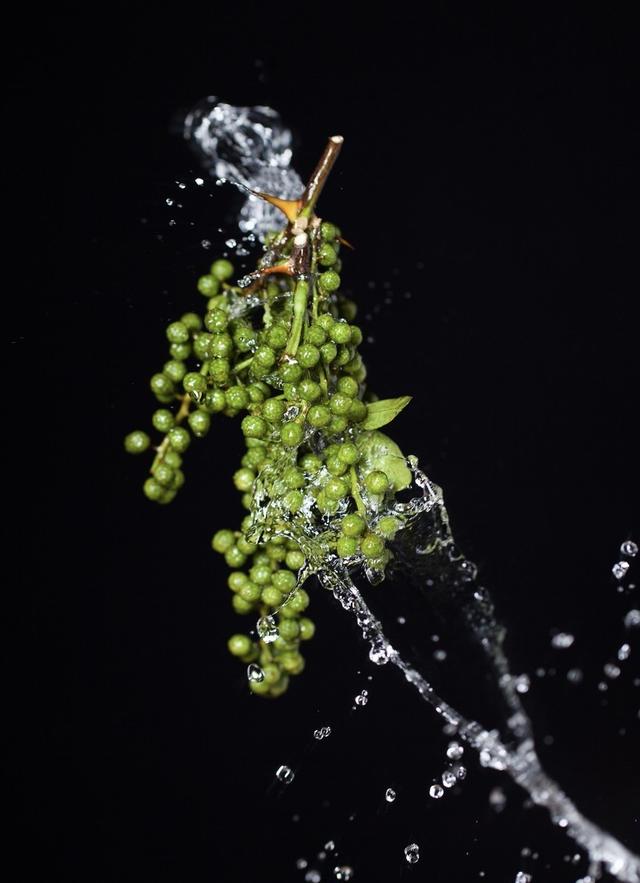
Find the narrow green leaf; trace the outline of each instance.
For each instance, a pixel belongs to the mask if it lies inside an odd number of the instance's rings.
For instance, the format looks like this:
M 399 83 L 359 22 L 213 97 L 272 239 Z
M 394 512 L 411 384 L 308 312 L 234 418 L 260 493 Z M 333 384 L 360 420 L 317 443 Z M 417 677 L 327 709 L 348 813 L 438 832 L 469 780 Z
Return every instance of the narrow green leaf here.
M 386 474 L 393 488 L 396 492 L 406 488 L 412 483 L 412 475 L 405 458 L 397 444 L 382 432 L 377 431 L 363 432 L 356 443 L 361 453 L 359 469 L 363 475 L 373 470 L 381 470 Z
M 397 398 L 377 401 L 367 404 L 367 416 L 361 425 L 363 429 L 370 430 L 375 430 L 391 422 L 408 404 L 411 400 L 412 396 L 403 396 Z

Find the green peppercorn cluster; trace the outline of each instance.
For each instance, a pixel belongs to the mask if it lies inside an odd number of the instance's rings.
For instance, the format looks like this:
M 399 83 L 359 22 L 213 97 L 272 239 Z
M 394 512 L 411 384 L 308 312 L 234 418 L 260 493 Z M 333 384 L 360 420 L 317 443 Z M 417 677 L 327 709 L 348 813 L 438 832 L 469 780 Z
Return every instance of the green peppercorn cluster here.
M 223 556 L 231 571 L 228 581 L 233 609 L 240 615 L 252 615 L 273 626 L 273 634 L 237 633 L 228 640 L 229 651 L 246 664 L 259 666 L 259 676 L 248 680 L 253 693 L 275 697 L 286 691 L 290 678 L 305 668 L 300 644 L 314 635 L 314 624 L 305 614 L 310 599 L 302 584 L 324 562 L 333 559 L 339 567 L 363 565 L 372 582 L 381 579 L 390 556 L 387 543 L 402 524 L 393 509 L 396 492 L 409 484 L 404 458 L 392 441 L 377 431 L 408 401 L 372 402 L 365 389 L 366 370 L 358 350 L 364 336 L 355 322 L 356 305 L 340 293 L 341 231 L 313 215 L 302 224 L 294 223 L 270 238 L 256 273 L 233 285 L 234 268 L 227 259 L 218 259 L 196 285 L 208 301 L 204 316 L 188 312 L 166 329 L 170 358 L 149 384 L 161 407 L 152 415 L 152 425 L 160 436 L 143 493 L 154 502 L 169 503 L 183 483 L 182 458 L 192 439 L 206 436 L 216 415 L 239 417 L 246 448 L 232 480 L 248 513 L 238 530 L 219 529 L 212 538 L 212 548 Z M 125 448 L 139 454 L 151 446 L 150 436 L 137 429 L 125 438 Z

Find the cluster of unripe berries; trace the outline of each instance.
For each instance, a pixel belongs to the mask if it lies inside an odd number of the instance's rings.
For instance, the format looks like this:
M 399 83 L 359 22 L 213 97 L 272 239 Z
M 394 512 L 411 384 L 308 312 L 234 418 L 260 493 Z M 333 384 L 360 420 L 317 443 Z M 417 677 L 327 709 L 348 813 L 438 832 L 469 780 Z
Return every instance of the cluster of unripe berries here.
M 369 467 L 362 445 L 369 406 L 363 401 L 366 371 L 358 351 L 363 332 L 354 324 L 355 304 L 340 295 L 340 230 L 326 221 L 312 231 L 312 282 L 301 309 L 294 276 L 267 273 L 256 288 L 262 309 L 242 309 L 249 301 L 245 290 L 230 283 L 234 270 L 228 259 L 218 259 L 196 285 L 208 301 L 204 317 L 189 312 L 166 328 L 170 358 L 149 383 L 161 407 L 151 416 L 154 429 L 164 437 L 154 448 L 155 456 L 143 491 L 150 500 L 168 503 L 183 483 L 182 457 L 193 437 L 207 436 L 214 414 L 240 417 L 246 449 L 233 481 L 249 514 L 238 531 L 219 530 L 212 539 L 213 549 L 222 554 L 232 571 L 227 581 L 236 613 L 275 617 L 279 635 L 269 642 L 243 634 L 233 635 L 228 644 L 231 653 L 247 664 L 258 663 L 264 677 L 248 681 L 252 690 L 263 695 L 278 696 L 286 689 L 290 675 L 298 674 L 305 667 L 299 644 L 313 636 L 314 624 L 303 614 L 310 600 L 297 579 L 306 562 L 292 525 L 296 518 L 313 519 L 331 536 L 331 551 L 348 564 L 363 560 L 382 572 L 390 554 L 385 545 L 399 527 L 395 517 L 382 514 L 381 502 L 395 491 L 391 480 L 383 470 Z M 249 540 L 257 478 L 263 479 L 281 520 L 265 542 L 255 544 Z M 132 453 L 141 453 L 151 446 L 149 435 L 138 430 L 125 437 L 125 448 Z M 284 254 L 292 243 L 279 237 Z

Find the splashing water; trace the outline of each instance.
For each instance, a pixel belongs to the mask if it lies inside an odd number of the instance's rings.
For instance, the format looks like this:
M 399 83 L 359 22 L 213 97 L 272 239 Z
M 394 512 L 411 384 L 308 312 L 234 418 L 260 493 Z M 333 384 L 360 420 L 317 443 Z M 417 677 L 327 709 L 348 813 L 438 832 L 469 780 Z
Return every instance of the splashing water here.
M 407 463 L 413 474 L 415 494 L 408 503 L 395 503 L 388 513 L 399 519 L 402 525 L 393 547 L 398 569 L 413 583 L 446 597 L 485 656 L 506 712 L 499 728 L 490 729 L 460 712 L 439 695 L 429 681 L 394 648 L 353 580 L 354 570 L 328 551 L 324 541 L 329 525 L 311 523 L 311 504 L 303 503 L 297 517 L 272 508 L 279 495 L 271 493 L 269 474 L 258 479 L 249 540 L 267 539 L 274 523 L 288 523 L 288 537 L 297 541 L 307 560 L 295 587 L 284 600 L 284 604 L 312 574 L 354 618 L 369 649 L 369 659 L 377 665 L 394 665 L 459 741 L 448 743 L 447 758 L 457 762 L 465 752 L 461 742 L 477 752 L 481 766 L 505 773 L 527 793 L 532 803 L 547 809 L 553 822 L 584 849 L 590 861 L 588 880 L 598 879 L 604 869 L 624 883 L 640 883 L 640 858 L 584 816 L 554 780 L 543 769 L 535 748 L 532 723 L 523 707 L 521 698 L 531 687 L 528 675 L 512 676 L 503 648 L 505 630 L 497 623 L 488 591 L 477 584 L 477 568 L 456 549 L 441 491 L 418 468 L 417 458 L 409 457 Z M 184 135 L 198 147 L 213 175 L 231 179 L 246 188 L 276 193 L 285 198 L 295 198 L 302 192 L 302 183 L 291 167 L 291 135 L 276 112 L 267 107 L 235 108 L 210 97 L 196 106 L 185 118 Z M 282 225 L 271 206 L 250 196 L 240 213 L 240 228 L 260 236 Z M 466 775 L 466 768 L 459 764 L 441 774 L 441 783 L 432 784 L 428 793 L 436 800 Z M 629 539 L 619 547 L 623 559 L 616 562 L 611 571 L 618 582 L 626 579 L 638 547 Z M 268 642 L 278 638 L 274 618 L 264 616 L 257 625 L 259 637 Z M 568 649 L 573 642 L 573 635 L 560 632 L 550 642 L 555 649 Z M 230 310 L 237 316 L 258 306 L 248 296 Z M 624 618 L 627 630 L 640 626 L 640 611 L 632 608 Z M 418 844 L 410 843 L 404 850 L 406 861 L 412 865 L 420 859 Z M 288 785 L 295 775 L 289 767 L 281 766 L 275 776 Z M 385 575 L 364 568 L 366 579 L 375 584 Z M 567 672 L 568 681 L 577 683 L 583 678 L 579 668 Z M 609 662 L 604 671 L 610 679 L 618 675 L 620 668 Z M 366 689 L 353 700 L 361 708 L 368 700 Z M 621 663 L 630 655 L 625 643 L 616 656 Z M 389 804 L 395 800 L 395 790 L 388 788 L 384 797 Z M 304 879 L 320 880 L 319 872 L 311 868 Z M 519 870 L 515 879 L 524 883 L 532 876 Z M 314 735 L 317 740 L 330 734 L 319 729 Z
M 278 113 L 268 107 L 233 107 L 210 95 L 189 111 L 184 120 L 183 136 L 194 144 L 212 175 L 222 180 L 229 180 L 251 190 L 274 193 L 285 199 L 299 198 L 303 190 L 302 180 L 290 166 L 292 134 L 283 124 Z M 261 239 L 270 231 L 283 227 L 283 217 L 277 209 L 253 195 L 249 195 L 239 214 L 239 228 L 246 233 L 253 232 Z

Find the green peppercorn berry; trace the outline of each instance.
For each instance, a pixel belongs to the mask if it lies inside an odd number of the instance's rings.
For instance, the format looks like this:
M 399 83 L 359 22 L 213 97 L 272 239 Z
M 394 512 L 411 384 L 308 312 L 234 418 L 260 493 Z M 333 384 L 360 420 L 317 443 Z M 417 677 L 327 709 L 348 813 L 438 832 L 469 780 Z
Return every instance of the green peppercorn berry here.
M 250 403 L 255 404 L 261 404 L 265 399 L 265 393 L 262 387 L 264 385 L 257 383 L 253 383 L 245 388 L 249 397 Z
M 289 683 L 289 677 L 287 674 L 283 673 L 280 679 L 277 683 L 270 687 L 268 694 L 269 698 L 276 698 L 282 695 L 287 691 Z M 264 681 L 260 683 L 266 683 Z
M 213 336 L 208 333 L 197 333 L 194 338 L 193 345 L 193 353 L 196 359 L 203 361 L 205 361 L 211 358 L 211 348 L 213 340 Z
M 303 611 L 309 606 L 309 596 L 304 589 L 297 589 L 296 593 L 292 597 L 289 602 L 293 610 L 298 613 Z
M 284 326 L 280 325 L 273 325 L 267 332 L 266 337 L 266 341 L 269 347 L 270 347 L 274 350 L 281 350 L 286 346 L 288 338 L 288 333 Z
M 184 427 L 178 426 L 170 430 L 167 436 L 171 448 L 179 453 L 184 453 L 189 446 L 191 439 L 188 431 Z
M 235 330 L 233 334 L 233 341 L 238 351 L 242 353 L 250 350 L 255 342 L 255 332 L 251 327 L 244 325 L 239 325 Z
M 263 683 L 268 683 L 270 686 L 275 684 L 281 679 L 281 670 L 277 664 L 273 663 L 266 663 L 262 668 L 264 679 Z
M 237 411 L 242 410 L 248 406 L 250 400 L 247 392 L 244 387 L 236 385 L 226 390 L 225 397 L 227 406 Z
M 291 570 L 298 570 L 303 567 L 306 559 L 303 553 L 299 550 L 293 551 L 293 550 L 286 553 L 286 565 Z
M 265 451 L 261 449 L 250 449 L 242 459 L 242 463 L 248 468 L 255 470 L 261 466 L 266 457 Z
M 285 560 L 286 555 L 286 550 L 283 546 L 274 544 L 273 542 L 269 542 L 266 546 L 266 553 L 270 561 L 280 562 Z
M 327 432 L 332 435 L 337 435 L 343 433 L 347 427 L 348 421 L 346 417 L 333 415 L 327 428 Z
M 283 600 L 283 595 L 279 590 L 272 586 L 268 586 L 262 589 L 261 600 L 270 607 L 279 607 Z
M 206 436 L 210 429 L 211 425 L 211 419 L 206 410 L 198 409 L 190 414 L 188 418 L 189 427 L 195 436 L 199 438 Z
M 305 333 L 305 341 L 317 347 L 321 346 L 326 342 L 327 336 L 326 332 L 319 324 L 315 324 L 308 327 Z
M 166 336 L 170 343 L 184 343 L 189 340 L 190 336 L 188 327 L 181 321 L 170 323 L 166 330 Z
M 224 310 L 228 310 L 228 302 L 227 293 L 223 291 L 222 293 L 210 298 L 207 305 L 208 310 L 220 309 Z
M 275 572 L 272 576 L 272 582 L 275 588 L 276 588 L 284 594 L 291 592 L 296 587 L 296 577 L 290 570 L 282 569 Z
M 348 416 L 349 420 L 356 423 L 362 422 L 367 417 L 367 407 L 360 399 L 353 399 Z
M 334 342 L 329 342 L 324 344 L 320 349 L 322 359 L 326 364 L 330 364 L 336 359 L 338 351 L 336 346 Z
M 164 463 L 160 462 L 155 468 L 153 472 L 153 476 L 160 485 L 164 488 L 170 488 L 173 482 L 175 475 L 175 471 Z
M 362 366 L 362 360 L 359 354 L 356 353 L 344 366 L 344 372 L 350 375 L 356 375 L 359 373 Z
M 230 357 L 233 351 L 233 342 L 231 336 L 226 333 L 217 333 L 213 335 L 210 347 L 211 356 L 217 358 L 225 359 Z
M 197 286 L 199 292 L 206 297 L 212 297 L 216 295 L 219 289 L 219 280 L 211 275 L 207 274 L 202 276 L 198 279 Z
M 305 343 L 297 350 L 297 358 L 300 365 L 305 368 L 313 368 L 320 360 L 320 352 L 317 347 L 310 343 Z
M 330 336 L 333 341 L 338 344 L 344 345 L 349 343 L 351 338 L 351 330 L 349 325 L 345 322 L 341 321 L 336 321 L 332 327 L 329 333 Z
M 337 455 L 342 462 L 350 466 L 356 464 L 360 458 L 360 453 L 356 445 L 350 442 L 340 445 Z
M 305 663 L 302 655 L 294 651 L 290 651 L 282 654 L 279 658 L 279 661 L 283 669 L 289 674 L 295 675 L 300 673 L 303 671 Z
M 239 592 L 242 587 L 247 583 L 247 576 L 241 571 L 234 571 L 228 576 L 227 583 L 228 587 L 235 593 Z
M 302 441 L 304 434 L 303 427 L 298 423 L 291 421 L 286 423 L 281 427 L 280 434 L 283 444 L 289 447 L 297 447 Z
M 305 484 L 305 479 L 303 471 L 297 467 L 293 466 L 286 469 L 283 475 L 283 479 L 286 487 L 293 490 L 303 488 Z
M 329 270 L 322 273 L 319 277 L 319 282 L 323 291 L 330 293 L 337 291 L 339 289 L 341 282 L 340 276 L 333 270 Z
M 337 477 L 333 477 L 328 480 L 324 488 L 324 491 L 327 497 L 331 500 L 340 500 L 348 493 L 349 487 L 347 483 L 344 479 Z
M 327 456 L 326 465 L 329 472 L 332 476 L 340 477 L 346 473 L 348 466 L 336 456 L 333 455 L 328 457 Z
M 255 478 L 255 474 L 250 468 L 241 468 L 234 473 L 233 478 L 233 482 L 236 489 L 242 492 L 248 492 L 252 489 Z
M 311 453 L 307 453 L 302 456 L 300 460 L 300 466 L 305 472 L 313 474 L 319 471 L 322 467 L 322 460 L 318 455 Z
M 170 354 L 174 360 L 183 361 L 189 357 L 191 353 L 191 344 L 187 342 L 182 343 L 172 343 L 169 348 Z
M 241 568 L 246 562 L 247 556 L 241 552 L 235 544 L 226 550 L 225 555 L 225 560 L 229 567 L 235 569 Z
M 252 415 L 248 415 L 242 419 L 241 427 L 243 434 L 249 438 L 262 438 L 268 433 L 268 427 L 266 422 L 260 417 Z
M 257 549 L 257 545 L 248 541 L 246 536 L 242 535 L 238 538 L 237 543 L 238 548 L 244 555 L 253 555 Z
M 300 632 L 300 640 L 310 640 L 315 635 L 315 625 L 312 620 L 306 617 L 301 617 L 298 621 Z
M 337 255 L 335 250 L 327 241 L 319 247 L 317 254 L 319 263 L 325 266 L 332 266 L 337 261 Z
M 173 413 L 167 409 L 157 409 L 152 416 L 152 423 L 155 429 L 163 433 L 167 432 L 175 425 L 175 418 Z
M 373 533 L 367 533 L 361 540 L 361 550 L 364 556 L 371 559 L 380 557 L 384 551 L 384 540 L 379 536 Z
M 316 319 L 314 324 L 320 327 L 328 334 L 335 321 L 335 319 L 330 312 L 325 312 L 327 313 L 323 313 Z
M 272 571 L 270 564 L 256 564 L 249 570 L 249 576 L 251 580 L 262 588 L 271 582 Z
M 332 413 L 339 416 L 346 416 L 350 410 L 353 399 L 339 392 L 335 392 L 331 397 L 329 401 L 329 407 Z
M 359 537 L 364 531 L 366 526 L 366 522 L 359 514 L 351 513 L 352 514 L 345 515 L 341 524 L 341 528 L 344 535 L 348 537 Z
M 164 462 L 172 468 L 178 470 L 182 463 L 182 457 L 175 451 L 168 449 L 164 454 L 163 458 Z
M 351 339 L 350 341 L 352 345 L 357 347 L 362 343 L 363 339 L 363 335 L 361 330 L 358 326 L 352 325 L 350 326 L 351 334 Z
M 283 496 L 283 502 L 286 508 L 292 513 L 296 513 L 300 508 L 304 500 L 303 493 L 299 490 L 290 490 Z
M 183 485 L 185 481 L 185 477 L 183 472 L 179 469 L 174 469 L 174 476 L 173 480 L 171 484 L 171 490 L 176 491 L 180 489 Z M 163 461 L 166 463 L 166 456 Z
M 240 589 L 238 593 L 241 598 L 246 601 L 252 603 L 260 600 L 262 590 L 261 587 L 252 581 L 247 581 L 244 586 Z
M 174 394 L 174 385 L 169 377 L 162 373 L 155 373 L 150 380 L 150 386 L 151 390 L 157 397 L 164 396 L 170 396 Z
M 303 370 L 300 365 L 294 362 L 292 362 L 284 365 L 280 368 L 279 373 L 283 383 L 298 383 L 301 379 L 303 374 Z
M 300 631 L 298 620 L 284 618 L 278 625 L 278 629 L 280 637 L 287 642 L 293 642 L 298 638 Z
M 204 408 L 210 413 L 218 413 L 224 410 L 226 406 L 226 399 L 223 391 L 216 389 L 208 389 L 204 396 L 203 403 Z
M 314 405 L 309 410 L 306 418 L 308 423 L 315 428 L 321 428 L 327 426 L 331 418 L 331 414 L 328 408 L 323 405 Z
M 355 318 L 357 314 L 357 306 L 353 300 L 346 298 L 340 298 L 338 306 L 340 313 L 348 322 L 352 322 Z M 341 266 L 341 262 L 339 259 L 334 266 L 334 269 L 338 272 L 340 272 Z
M 339 229 L 333 224 L 327 221 L 323 221 L 320 226 L 320 232 L 321 238 L 327 241 L 335 240 L 339 235 Z
M 208 368 L 208 372 L 214 383 L 218 385 L 223 385 L 228 382 L 230 374 L 230 364 L 228 360 L 224 358 L 213 358 L 210 362 Z
M 337 382 L 337 388 L 338 392 L 351 398 L 355 398 L 358 394 L 359 390 L 359 385 L 353 377 L 347 376 L 341 376 Z
M 223 554 L 234 545 L 235 541 L 234 533 L 230 530 L 226 529 L 221 529 L 214 534 L 211 543 L 213 549 L 217 552 Z
M 215 333 L 222 333 L 226 331 L 228 324 L 228 316 L 223 310 L 217 309 L 207 311 L 204 321 L 205 326 L 208 332 Z
M 274 351 L 271 347 L 264 345 L 259 346 L 254 355 L 254 363 L 264 368 L 272 368 L 276 361 L 276 356 Z
M 148 449 L 150 444 L 150 439 L 147 433 L 140 430 L 136 430 L 127 435 L 124 440 L 124 446 L 126 451 L 131 454 L 138 454 L 142 453 Z
M 253 604 L 244 600 L 239 594 L 234 594 L 232 598 L 232 606 L 235 612 L 241 615 L 245 615 L 253 611 Z
M 241 634 L 234 634 L 228 641 L 227 646 L 232 655 L 240 657 L 248 654 L 252 648 L 252 642 L 248 636 Z
M 380 470 L 372 470 L 366 477 L 364 481 L 365 486 L 370 493 L 375 494 L 383 494 L 389 489 L 389 482 L 386 473 Z
M 401 527 L 401 523 L 399 519 L 393 516 L 383 516 L 377 523 L 375 528 L 377 533 L 383 537 L 383 538 L 392 540 L 400 528 Z
M 211 274 L 220 281 L 225 281 L 233 276 L 234 269 L 232 263 L 226 259 L 217 259 L 211 266 Z
M 356 538 L 342 535 L 337 539 L 336 550 L 338 555 L 342 558 L 350 557 L 356 554 L 358 550 L 358 541 Z
M 165 488 L 154 478 L 150 477 L 144 482 L 143 489 L 144 495 L 149 499 L 155 502 L 159 502 L 165 492 Z
M 276 398 L 271 398 L 264 402 L 262 409 L 262 414 L 265 419 L 274 424 L 279 424 L 281 421 L 286 410 L 286 405 L 283 400 Z
M 241 498 L 241 504 L 246 510 L 251 511 L 253 502 L 252 498 L 252 494 L 247 492 L 247 493 L 243 494 Z
M 306 401 L 313 402 L 320 398 L 322 391 L 320 385 L 311 379 L 309 378 L 305 378 L 298 383 L 297 391 L 300 397 Z
M 181 315 L 180 321 L 191 331 L 196 331 L 201 330 L 203 324 L 201 316 L 193 312 L 189 312 Z

